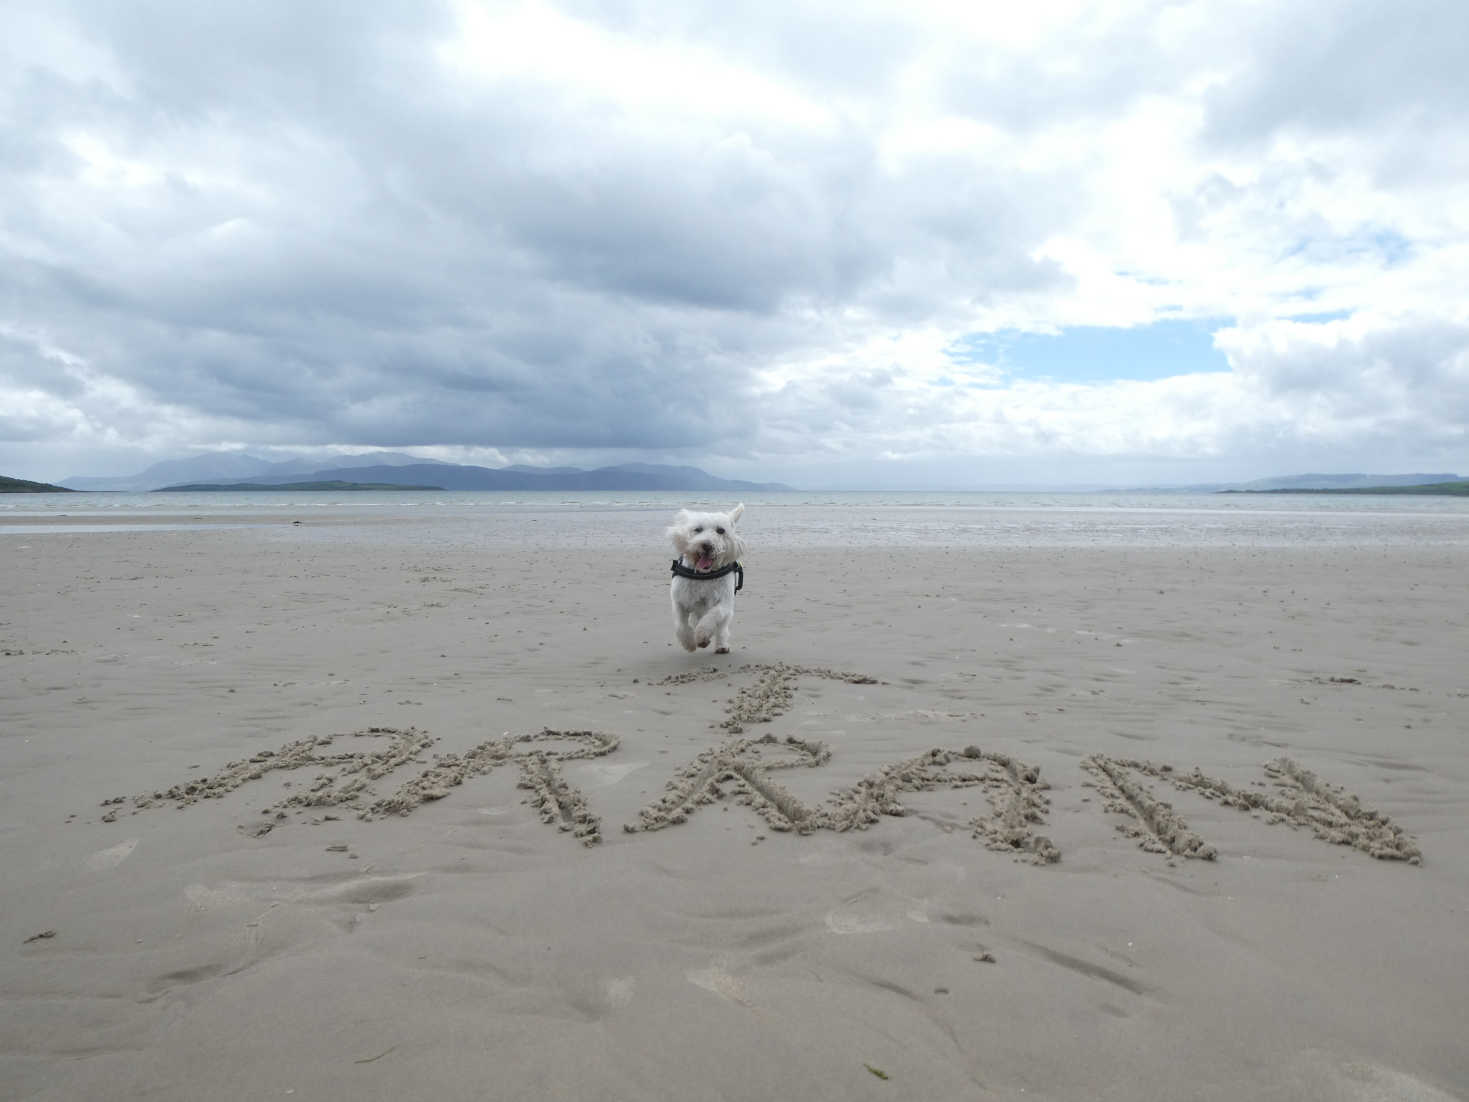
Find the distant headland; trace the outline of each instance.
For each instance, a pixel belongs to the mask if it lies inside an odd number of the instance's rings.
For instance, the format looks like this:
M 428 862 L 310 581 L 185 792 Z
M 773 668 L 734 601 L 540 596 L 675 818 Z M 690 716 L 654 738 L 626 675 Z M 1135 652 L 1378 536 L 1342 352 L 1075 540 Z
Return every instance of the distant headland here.
M 1469 479 L 1421 484 L 1354 487 L 1318 488 L 1227 489 L 1217 492 L 1228 494 L 1304 494 L 1327 495 L 1432 495 L 1469 496 Z
M 0 476 L 0 493 L 69 493 L 74 491 L 66 487 L 45 483 Z

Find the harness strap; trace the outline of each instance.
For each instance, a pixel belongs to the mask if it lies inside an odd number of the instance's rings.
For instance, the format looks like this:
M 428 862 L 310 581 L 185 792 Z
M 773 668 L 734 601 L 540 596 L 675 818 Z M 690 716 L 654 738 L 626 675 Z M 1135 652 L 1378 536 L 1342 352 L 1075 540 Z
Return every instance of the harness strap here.
M 672 575 L 694 580 L 704 581 L 717 579 L 736 572 L 738 576 L 735 590 L 736 594 L 742 589 L 744 582 L 744 573 L 742 565 L 737 562 L 729 564 L 717 570 L 701 573 L 685 566 L 676 558 L 672 563 Z

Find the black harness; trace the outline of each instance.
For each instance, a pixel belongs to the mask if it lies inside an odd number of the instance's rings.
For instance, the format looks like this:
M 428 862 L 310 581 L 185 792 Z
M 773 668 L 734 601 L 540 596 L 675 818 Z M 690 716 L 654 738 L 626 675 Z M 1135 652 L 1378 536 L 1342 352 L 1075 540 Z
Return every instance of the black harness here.
M 732 573 L 737 573 L 738 577 L 735 592 L 737 593 L 742 589 L 744 580 L 744 572 L 741 564 L 737 562 L 729 564 L 717 570 L 706 572 L 699 572 L 685 566 L 676 558 L 672 563 L 672 575 L 688 579 L 702 581 L 718 579 Z

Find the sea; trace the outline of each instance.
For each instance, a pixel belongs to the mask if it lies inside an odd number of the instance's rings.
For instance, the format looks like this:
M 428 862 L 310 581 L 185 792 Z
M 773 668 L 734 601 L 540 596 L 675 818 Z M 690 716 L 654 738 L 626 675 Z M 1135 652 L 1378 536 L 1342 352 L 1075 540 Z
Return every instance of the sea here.
M 797 492 L 746 494 L 742 531 L 754 547 L 831 552 L 869 548 L 1134 548 L 1469 547 L 1469 498 L 1402 495 L 1235 494 L 1164 492 Z M 0 494 L 0 553 L 20 538 L 37 541 L 50 537 L 227 529 L 267 540 L 543 550 L 551 553 L 664 547 L 664 529 L 679 507 L 725 511 L 739 495 L 665 492 L 589 492 L 295 491 L 291 492 Z

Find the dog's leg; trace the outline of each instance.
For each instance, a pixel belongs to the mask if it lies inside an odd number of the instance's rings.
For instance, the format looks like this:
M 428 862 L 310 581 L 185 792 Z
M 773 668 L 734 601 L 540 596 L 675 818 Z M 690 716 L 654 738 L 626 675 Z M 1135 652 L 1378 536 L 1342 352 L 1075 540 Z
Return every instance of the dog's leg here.
M 732 620 L 732 611 L 727 605 L 719 604 L 707 612 L 700 620 L 695 632 L 695 642 L 698 647 L 707 647 L 711 641 L 715 643 L 715 653 L 729 653 L 729 631 Z
M 672 602 L 672 610 L 675 635 L 677 640 L 686 651 L 696 650 L 695 633 L 689 622 L 690 616 L 679 604 L 675 597 Z

